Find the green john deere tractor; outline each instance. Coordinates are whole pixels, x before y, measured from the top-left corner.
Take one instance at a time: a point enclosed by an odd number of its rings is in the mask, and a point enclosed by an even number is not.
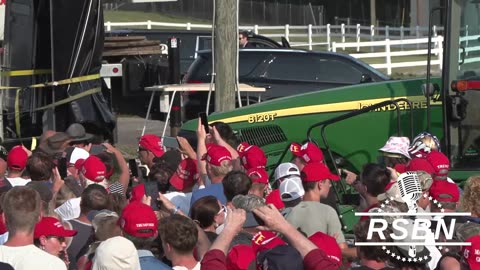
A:
[[[340,166],[358,172],[365,163],[377,161],[378,149],[383,146],[390,136],[406,136],[411,138],[423,131],[428,131],[440,138],[442,142],[442,151],[450,158],[451,166],[449,177],[458,182],[462,182],[480,170],[480,109],[474,104],[480,103],[480,92],[472,90],[480,90],[480,46],[480,27],[476,11],[480,4],[473,0],[444,0],[441,9],[430,12],[441,12],[445,20],[444,31],[444,50],[442,78],[432,78],[401,80],[357,85],[320,91],[268,101],[226,112],[209,115],[209,122],[222,121],[230,124],[240,140],[261,146],[268,158],[267,170],[272,171],[279,163],[291,160],[292,156],[288,150],[291,142],[313,141],[323,149],[328,165],[333,171]],[[354,192],[343,180],[334,184],[340,214],[346,231],[350,231],[352,227],[358,220],[354,215],[355,207],[350,205],[348,199]],[[184,124],[181,133],[186,136],[195,132],[197,121],[189,121]],[[428,65],[427,74],[431,71]]]

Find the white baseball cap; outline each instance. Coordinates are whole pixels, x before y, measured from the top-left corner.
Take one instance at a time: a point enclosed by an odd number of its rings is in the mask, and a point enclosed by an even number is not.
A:
[[[295,200],[302,197],[305,193],[304,188],[303,189],[301,178],[297,176],[293,176],[286,179],[281,183],[279,188],[280,194],[282,201],[286,202]]]
[[[277,181],[279,179],[290,176],[300,176],[300,171],[296,165],[292,163],[288,162],[284,163],[282,163],[275,169],[274,176],[275,181]]]
[[[67,162],[71,164],[75,164],[79,159],[83,159],[83,160],[87,159],[90,155],[89,152],[84,149],[76,147],[75,148],[74,147],[68,155],[67,153]]]

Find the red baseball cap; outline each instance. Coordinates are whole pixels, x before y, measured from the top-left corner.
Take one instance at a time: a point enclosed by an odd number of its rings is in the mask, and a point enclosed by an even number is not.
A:
[[[79,166],[82,173],[87,179],[97,183],[101,182],[105,179],[106,173],[106,168],[105,164],[101,161],[101,159],[93,155],[89,157],[85,160],[78,160],[75,165],[75,166]]]
[[[228,160],[232,161],[232,157],[230,153],[225,147],[215,144],[212,143],[207,145],[207,152],[205,155],[202,159],[202,160],[206,160],[209,164],[216,166],[220,166],[223,161]]]
[[[131,191],[130,202],[142,202],[142,200],[146,193],[145,190],[145,184],[141,183],[143,184],[139,184],[134,187],[133,187]]]
[[[406,167],[406,171],[398,171],[399,173],[403,173],[407,171],[424,171],[430,174],[432,174],[434,173],[434,169],[430,163],[425,159],[421,158],[413,158]]]
[[[42,236],[48,236],[67,237],[71,237],[77,234],[77,230],[66,230],[62,224],[59,220],[53,217],[44,217],[36,224],[34,232],[34,238],[37,239],[41,237]]]
[[[261,168],[252,168],[247,171],[247,174],[252,181],[253,183],[257,183],[268,184],[268,180],[269,178],[268,174],[265,169]]]
[[[332,173],[330,171],[326,165],[321,163],[310,163],[306,164],[301,173],[301,177],[303,182],[314,182],[321,181],[329,179],[329,180],[336,181],[340,180],[339,176]]]
[[[284,203],[281,198],[279,189],[276,189],[267,195],[265,199],[267,204],[272,204],[279,210],[284,209],[285,207]]]
[[[301,145],[297,143],[292,143],[290,146],[290,150],[292,154],[303,159],[306,163],[319,162],[323,162],[324,158],[323,152],[313,143],[312,142],[308,142],[302,145]]]
[[[122,212],[121,218],[119,219],[120,225],[124,232],[135,237],[146,238],[154,236],[157,232],[158,221],[154,212],[152,208],[149,206],[139,202],[132,202],[125,207]]]
[[[442,153],[438,151],[433,150],[427,155],[426,159],[431,165],[432,166],[434,171],[432,175],[434,179],[439,180],[446,180],[450,167],[450,162],[447,156]]]
[[[446,180],[433,180],[433,182],[429,190],[429,195],[434,199],[441,202],[458,202],[460,197],[460,193],[458,187],[455,183],[451,183]]]
[[[333,261],[336,263],[341,264],[342,260],[342,253],[340,248],[335,238],[331,236],[319,231],[309,237],[309,240],[315,244],[318,248],[325,252],[328,257]]]
[[[170,184],[174,187],[179,191],[182,191],[188,188],[193,187],[195,183],[199,176],[196,160],[189,158],[182,160],[177,168],[176,172],[174,173],[170,179]]]
[[[152,134],[145,134],[140,138],[139,145],[140,147],[145,149],[153,153],[156,157],[161,157],[164,153],[164,149],[163,151],[161,139],[157,136]]]
[[[470,267],[470,269],[480,269],[480,235],[474,235],[466,240],[466,242],[470,242],[472,246],[464,246],[462,249],[464,258],[468,263]]]
[[[253,236],[252,241],[252,248],[255,254],[257,254],[260,252],[271,249],[277,246],[282,245],[286,245],[286,242],[284,241],[273,232],[271,231],[262,230]]]
[[[243,244],[241,245],[236,245],[232,247],[227,256],[227,263],[226,261],[227,270],[247,270],[252,262],[256,260],[256,256],[251,246]]]
[[[27,152],[23,149],[22,145],[18,145],[13,147],[10,151],[7,156],[7,165],[9,169],[19,170],[20,171],[24,169],[25,169],[28,158],[28,156]]]
[[[242,142],[237,148],[237,152],[238,152],[240,157],[242,160],[243,165],[247,170],[251,168],[263,168],[265,167],[267,163],[267,159],[262,149],[259,147],[255,145],[250,145],[246,142]]]

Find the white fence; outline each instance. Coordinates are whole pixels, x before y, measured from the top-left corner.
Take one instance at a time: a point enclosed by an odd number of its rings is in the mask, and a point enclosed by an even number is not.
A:
[[[388,75],[392,75],[392,68],[426,66],[427,60],[417,61],[400,62],[394,63],[392,61],[392,57],[419,55],[427,55],[429,49],[398,51],[392,51],[392,46],[398,45],[403,46],[401,45],[418,44],[428,44],[428,38],[423,38],[419,39],[399,40],[393,40],[387,39],[383,41],[339,43],[333,42],[332,45],[332,51],[336,52],[338,48],[346,49],[344,48],[356,48],[359,52],[361,47],[373,47],[375,46],[382,47],[383,52],[365,53],[354,53],[349,55],[359,59],[385,57],[385,63],[379,64],[371,64],[372,67],[379,69],[386,69]],[[437,59],[431,59],[431,65],[438,65],[440,69],[442,69],[443,57],[443,36],[438,36],[432,39],[433,48],[431,49],[432,55],[435,55]]]
[[[354,25],[331,25],[329,24],[320,26],[310,25],[293,26],[288,24],[281,26],[261,26],[257,25],[243,26],[239,26],[239,29],[246,30],[252,30],[254,33],[263,35],[272,38],[278,38],[285,37],[290,43],[292,47],[308,47],[311,51],[314,46],[326,46],[327,50],[331,50],[331,45],[334,39],[344,43],[348,39],[352,39],[358,42],[365,40],[371,41],[389,39],[396,39],[401,40],[415,38],[421,38],[428,35],[428,28],[416,26],[414,27],[377,27],[373,25],[368,26]],[[149,20],[144,22],[105,22],[106,31],[110,31],[114,28],[137,27],[144,27],[151,29],[159,27],[170,28],[177,28],[189,30],[196,29],[211,29],[212,25],[208,24],[174,23],[154,22]],[[443,32],[443,27],[433,26],[432,30],[435,37]]]
[[[354,57],[361,59],[370,59],[369,63],[376,69],[386,69],[386,74],[391,75],[394,68],[411,67],[423,67],[427,65],[426,59],[428,46],[427,28],[417,27],[382,27],[354,25],[328,25],[322,26],[315,26],[311,25],[301,26],[261,26],[257,25],[249,26],[240,26],[239,29],[251,30],[256,33],[275,39],[285,37],[290,43],[292,47],[303,47],[312,50],[314,46],[321,46],[330,51],[336,51],[340,48]],[[105,22],[106,31],[110,31],[114,28],[138,28],[144,27],[148,29],[161,28],[182,28],[187,30],[198,29],[211,29],[211,24],[171,23],[147,21],[143,22]],[[459,53],[465,53],[464,63],[480,62],[480,58],[475,55],[468,57],[469,53],[480,50],[480,35],[469,36],[468,24],[462,31],[460,42],[465,49]],[[433,57],[431,64],[442,69],[443,45],[442,27],[433,26],[432,51]],[[420,61],[400,61],[402,57],[417,56],[413,60],[423,59]],[[384,58],[384,63],[377,63],[373,58]],[[346,48],[355,48],[350,51]],[[396,56],[395,62],[391,59]]]

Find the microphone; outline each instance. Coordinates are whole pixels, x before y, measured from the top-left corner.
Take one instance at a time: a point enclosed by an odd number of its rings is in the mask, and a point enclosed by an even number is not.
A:
[[[414,172],[408,172],[401,174],[398,178],[397,182],[402,199],[406,203],[408,207],[408,213],[411,214],[417,213],[418,208],[417,204],[417,200],[421,198],[422,192],[420,183],[418,175]]]
[[[420,182],[417,173],[413,172],[405,172],[398,177],[397,183],[402,199],[407,205],[409,209],[407,213],[412,214],[417,213],[418,209],[417,200],[421,198],[422,192]],[[413,258],[416,256],[416,246],[409,246],[408,255]]]

